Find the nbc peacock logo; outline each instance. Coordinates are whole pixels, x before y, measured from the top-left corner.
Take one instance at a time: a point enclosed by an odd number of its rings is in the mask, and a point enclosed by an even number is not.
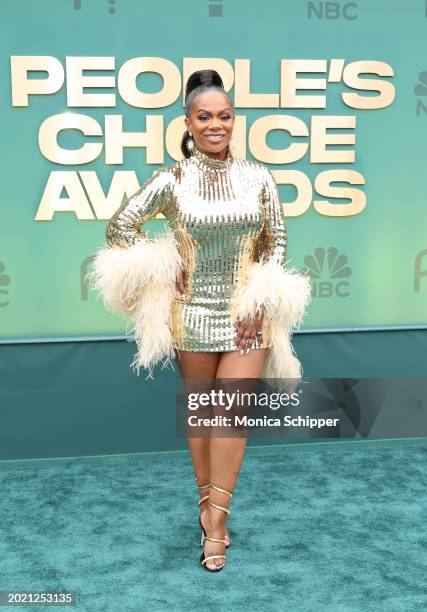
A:
[[[307,255],[304,259],[304,263],[308,268],[308,272],[311,279],[313,297],[324,298],[336,297],[343,298],[348,297],[350,293],[349,289],[350,285],[349,280],[344,280],[350,278],[352,274],[352,270],[348,264],[348,257],[344,254],[339,254],[336,247],[330,247],[326,249],[322,247],[317,247],[314,251],[314,255]]]
[[[427,71],[421,71],[418,76],[419,82],[414,87],[414,93],[418,96],[426,98],[427,94]],[[426,106],[425,102],[421,99],[417,99],[416,112],[417,116],[421,115],[421,111],[426,112]]]
[[[10,305],[10,301],[2,298],[9,293],[6,288],[10,283],[10,277],[8,274],[4,274],[5,266],[3,262],[0,262],[0,307],[5,307]]]

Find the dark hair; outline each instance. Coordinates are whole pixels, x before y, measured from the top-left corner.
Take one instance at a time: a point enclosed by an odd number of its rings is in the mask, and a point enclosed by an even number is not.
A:
[[[229,98],[231,104],[233,105],[231,98],[225,90],[223,86],[223,82],[218,72],[211,69],[207,69],[193,72],[187,80],[185,96],[185,115],[190,118],[191,114],[191,108],[194,101],[197,96],[207,91],[219,91]],[[189,132],[187,129],[184,133],[181,144],[181,151],[187,159],[191,154],[188,150],[186,145],[189,138]]]

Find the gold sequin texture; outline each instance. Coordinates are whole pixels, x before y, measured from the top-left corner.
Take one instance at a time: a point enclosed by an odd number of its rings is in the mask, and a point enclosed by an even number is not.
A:
[[[175,348],[190,351],[232,351],[239,350],[235,343],[236,332],[229,313],[230,297],[234,287],[244,279],[248,269],[256,261],[265,262],[271,260],[284,268],[287,248],[287,231],[283,211],[274,177],[267,167],[258,162],[236,158],[229,152],[226,160],[217,160],[203,153],[196,147],[192,156],[155,171],[139,190],[120,206],[107,224],[105,234],[108,245],[125,248],[147,238],[140,227],[159,213],[163,213],[178,242],[178,249],[186,268],[188,297],[181,296],[177,288],[171,311],[170,326]],[[252,349],[271,347],[269,322],[264,318],[263,327],[263,344],[256,337]]]

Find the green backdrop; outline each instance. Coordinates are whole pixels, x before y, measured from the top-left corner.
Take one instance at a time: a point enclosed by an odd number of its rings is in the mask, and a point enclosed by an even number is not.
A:
[[[181,99],[163,108],[143,109],[132,107],[121,99],[116,87],[85,91],[116,93],[115,107],[68,107],[66,85],[51,95],[30,95],[28,106],[13,106],[10,74],[11,56],[53,56],[65,67],[66,56],[114,56],[117,69],[110,71],[93,71],[92,75],[115,75],[128,59],[144,56],[167,58],[181,70],[183,58],[223,58],[233,65],[236,59],[251,59],[251,92],[277,94],[280,90],[280,62],[284,59],[302,59],[343,60],[345,66],[358,61],[381,61],[390,66],[394,75],[380,79],[391,83],[396,97],[389,107],[373,110],[356,110],[343,104],[342,93],[356,92],[342,82],[327,82],[325,90],[297,92],[309,95],[326,95],[325,109],[236,108],[236,114],[247,118],[247,131],[257,118],[273,114],[293,115],[310,127],[311,115],[355,115],[355,130],[330,130],[335,133],[355,134],[355,146],[332,147],[338,150],[355,149],[355,163],[310,163],[308,154],[290,165],[267,165],[273,170],[303,171],[313,185],[319,172],[340,168],[358,171],[366,182],[358,187],[366,194],[366,207],[361,213],[348,217],[332,217],[319,214],[312,205],[304,214],[288,218],[290,264],[311,271],[314,298],[302,329],[308,330],[388,326],[426,326],[427,212],[424,183],[427,93],[425,62],[427,20],[425,2],[359,0],[353,9],[342,3],[308,3],[295,0],[212,2],[162,0],[153,4],[130,0],[118,2],[45,0],[36,4],[22,0],[2,1],[1,72],[1,124],[3,143],[1,194],[2,210],[0,257],[0,337],[4,341],[115,337],[124,334],[126,324],[120,317],[107,313],[83,280],[104,237],[105,218],[78,219],[73,211],[56,212],[51,221],[35,219],[50,173],[93,171],[107,195],[114,171],[134,171],[141,184],[160,164],[146,164],[145,148],[125,148],[123,164],[107,164],[103,153],[94,161],[77,166],[52,163],[42,155],[38,142],[39,128],[48,117],[67,112],[83,114],[103,126],[105,115],[122,115],[125,132],[146,131],[146,115],[162,115],[165,127],[183,112]],[[59,145],[77,150],[85,142],[102,142],[102,137],[85,137],[74,129],[60,133]],[[154,93],[162,87],[161,76],[149,72],[137,78],[139,89]],[[268,146],[282,150],[290,144],[291,137],[276,129],[268,135]],[[282,202],[290,204],[296,199],[296,189],[290,185],[279,186]],[[328,72],[298,75],[302,78],[328,78]],[[148,223],[149,232],[164,228],[162,220]],[[45,78],[47,74],[36,70],[29,78]],[[338,206],[349,200],[334,198],[333,203]],[[164,163],[173,163],[173,158],[166,153]],[[313,189],[313,199],[323,199]],[[299,136],[297,143],[310,141]],[[63,191],[64,206],[69,195]],[[310,13],[309,4],[318,8]],[[363,78],[380,78],[365,74]]]
[[[155,382],[134,375],[129,365],[136,347],[128,342],[108,340],[125,334],[125,321],[108,313],[83,282],[97,248],[103,243],[106,219],[78,219],[73,211],[56,212],[51,221],[34,220],[50,175],[56,171],[94,172],[106,195],[115,171],[134,171],[140,184],[160,165],[146,163],[145,149],[125,149],[123,164],[107,165],[102,152],[97,161],[69,167],[47,161],[38,145],[39,128],[47,118],[65,112],[80,113],[103,124],[105,115],[122,115],[125,132],[145,131],[146,114],[163,117],[165,126],[182,113],[182,103],[149,110],[134,108],[117,96],[114,108],[67,107],[66,87],[50,95],[30,96],[29,107],[13,106],[10,69],[12,56],[51,56],[65,66],[66,57],[114,57],[117,70],[96,75],[116,75],[121,65],[135,57],[166,57],[181,70],[183,58],[198,57],[251,60],[251,92],[278,93],[280,84],[279,68],[281,59],[342,60],[347,65],[357,61],[383,61],[393,69],[394,102],[383,110],[354,110],[344,105],[340,96],[353,90],[341,82],[328,82],[324,91],[298,92],[327,95],[326,109],[235,109],[238,116],[247,117],[247,132],[255,120],[268,114],[290,114],[310,126],[310,116],[356,115],[356,130],[333,130],[356,135],[355,147],[356,157],[353,164],[309,164],[308,156],[287,166],[268,165],[274,170],[299,170],[313,184],[320,171],[341,168],[358,171],[365,179],[366,209],[353,217],[326,217],[311,207],[303,214],[288,219],[289,257],[298,268],[310,266],[324,254],[337,255],[349,276],[332,276],[326,264],[312,280],[314,298],[302,330],[294,335],[294,345],[307,377],[425,377],[427,252],[424,182],[427,93],[426,54],[427,7],[425,1],[360,0],[356,3],[332,2],[229,0],[142,3],[138,0],[42,0],[3,0],[0,43],[1,131],[3,137],[0,240],[0,378],[1,400],[0,457],[1,465],[59,458],[74,462],[80,456],[120,457],[130,453],[186,449],[186,441],[175,437],[175,373],[157,370]],[[71,149],[103,139],[70,131],[61,133],[58,143]],[[159,91],[163,82],[157,74],[146,74],[137,79],[141,91]],[[267,144],[280,150],[292,140],[283,132],[273,131]],[[282,201],[290,205],[297,196],[294,186],[279,186]],[[152,232],[164,229],[159,219],[145,228]],[[309,5],[325,9],[323,14],[308,11]],[[43,79],[47,74],[40,71],[30,77]],[[306,74],[307,79],[326,75]],[[102,87],[96,93],[113,91]],[[167,154],[163,163],[173,162]]]

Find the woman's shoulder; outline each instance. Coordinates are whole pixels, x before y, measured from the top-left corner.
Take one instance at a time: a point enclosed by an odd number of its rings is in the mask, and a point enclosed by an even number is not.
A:
[[[254,160],[238,158],[239,157],[234,157],[234,161],[249,171],[251,171],[251,170],[255,172],[262,173],[266,168],[266,166],[260,162]]]
[[[180,166],[180,162],[176,161],[176,162],[170,164],[164,165],[154,170],[148,180],[151,182],[161,183],[165,185],[172,184],[178,180],[180,175],[181,170]]]
[[[238,158],[234,158],[234,161],[237,165],[238,169],[245,173],[250,177],[255,178],[263,182],[269,182],[274,179],[270,169],[265,165],[261,162],[253,160],[244,159]]]

